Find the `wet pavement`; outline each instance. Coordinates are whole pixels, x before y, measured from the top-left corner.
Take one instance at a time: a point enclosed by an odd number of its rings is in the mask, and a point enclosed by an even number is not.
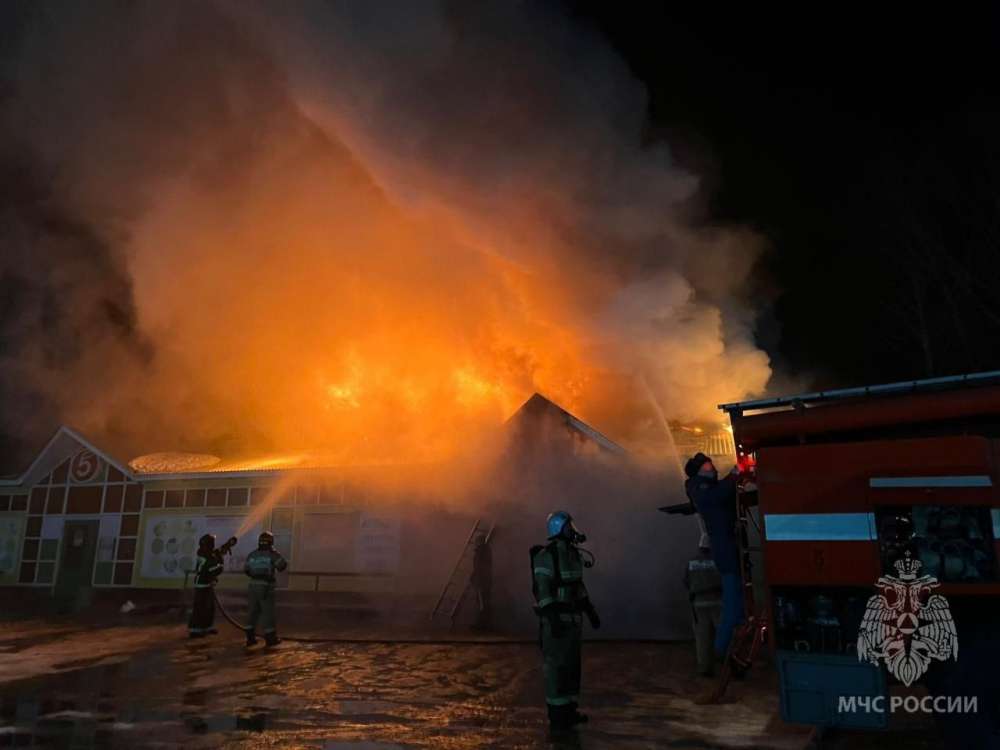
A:
[[[219,636],[190,642],[182,626],[163,622],[100,628],[35,621],[0,625],[0,746],[75,748],[325,748],[340,750],[507,748],[804,748],[809,732],[780,722],[772,672],[756,669],[751,680],[733,685],[723,706],[698,706],[692,698],[711,684],[690,676],[695,665],[687,644],[598,642],[585,644],[583,705],[591,717],[590,724],[572,734],[549,735],[544,711],[538,648],[531,643],[387,643],[285,642],[275,649],[244,649],[238,632],[221,623]],[[900,734],[851,735],[828,745],[837,748],[937,748],[938,742],[924,728]]]

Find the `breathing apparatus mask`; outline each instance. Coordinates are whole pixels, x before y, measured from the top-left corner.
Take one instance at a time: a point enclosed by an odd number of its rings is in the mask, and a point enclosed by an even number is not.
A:
[[[583,567],[587,569],[594,567],[596,559],[593,553],[589,550],[579,546],[587,541],[587,536],[578,530],[573,522],[569,521],[565,530],[564,534],[570,543],[576,547],[582,558]]]
[[[578,546],[587,540],[586,536],[576,527],[570,514],[564,511],[557,511],[549,515],[546,523],[549,539],[553,540],[559,538],[563,539],[578,549],[583,559],[583,564],[585,568],[593,567],[595,560],[593,553]]]

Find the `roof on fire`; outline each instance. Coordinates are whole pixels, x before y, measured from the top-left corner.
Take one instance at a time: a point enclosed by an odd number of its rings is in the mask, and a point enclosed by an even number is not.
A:
[[[25,486],[32,483],[81,449],[89,450],[133,480],[161,480],[206,478],[219,479],[236,476],[259,477],[286,472],[360,467],[344,467],[332,455],[319,452],[289,453],[242,459],[224,459],[213,455],[181,452],[163,452],[144,455],[125,463],[68,426],[61,426],[25,472],[18,476],[0,479],[0,486]],[[533,418],[550,419],[566,428],[569,432],[607,452],[624,455],[625,450],[595,429],[536,392],[506,421],[509,427]]]
[[[569,431],[588,441],[592,442],[605,451],[616,454],[625,454],[626,450],[592,427],[539,393],[535,393],[507,420],[507,424],[511,425],[523,422],[529,419],[550,418],[561,424]]]

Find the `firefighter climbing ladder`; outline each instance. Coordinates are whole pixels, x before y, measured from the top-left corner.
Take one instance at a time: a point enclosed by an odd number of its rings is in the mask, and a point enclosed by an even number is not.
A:
[[[769,630],[766,606],[758,612],[754,591],[751,552],[760,552],[761,548],[750,544],[748,530],[751,525],[755,528],[758,541],[763,538],[762,530],[754,518],[751,507],[758,505],[755,488],[747,493],[741,488],[737,504],[737,523],[743,570],[742,575],[744,593],[745,619],[735,630],[715,688],[695,698],[695,704],[715,704],[720,703],[734,674],[734,667],[742,673],[751,668],[762,647],[766,644]]]
[[[452,626],[471,585],[475,549],[479,540],[490,543],[494,528],[494,524],[488,524],[482,519],[478,519],[475,523],[464,546],[460,556],[449,578],[446,583],[431,615],[431,620],[447,614]]]

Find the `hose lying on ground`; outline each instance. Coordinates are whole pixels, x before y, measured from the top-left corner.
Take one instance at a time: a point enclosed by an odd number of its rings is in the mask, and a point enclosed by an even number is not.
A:
[[[418,639],[380,639],[333,637],[324,638],[314,637],[288,637],[282,636],[282,640],[291,642],[312,643],[372,644],[385,645],[398,644],[411,645],[415,644],[434,645],[509,645],[532,644],[537,643],[537,639],[485,639],[481,640],[437,639],[432,640]],[[217,607],[228,622],[245,634],[250,626],[239,623],[225,608],[213,586],[212,592]]]

